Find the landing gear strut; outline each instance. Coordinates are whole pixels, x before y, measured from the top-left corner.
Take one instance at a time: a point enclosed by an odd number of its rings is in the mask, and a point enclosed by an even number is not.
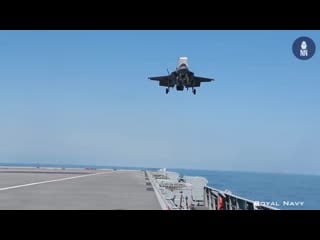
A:
[[[170,93],[169,92],[169,88],[166,88],[166,94]]]
[[[192,89],[193,94],[196,95],[196,89]]]

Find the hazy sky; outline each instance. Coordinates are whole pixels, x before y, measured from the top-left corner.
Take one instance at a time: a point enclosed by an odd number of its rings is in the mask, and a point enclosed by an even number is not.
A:
[[[320,61],[318,49],[312,59],[304,61],[295,58],[291,49],[294,40],[301,36],[310,36],[320,49],[320,31],[0,31],[0,162],[51,163],[180,168],[308,173],[320,173]],[[195,74],[216,79],[214,83],[204,83],[194,96],[191,91],[165,93],[165,89],[146,77],[166,74],[166,69],[174,70],[179,56],[188,56],[190,68]]]

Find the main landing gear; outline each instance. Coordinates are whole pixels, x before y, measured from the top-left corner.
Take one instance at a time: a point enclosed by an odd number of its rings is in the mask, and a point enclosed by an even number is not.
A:
[[[169,92],[169,88],[166,88],[166,94],[170,93]]]

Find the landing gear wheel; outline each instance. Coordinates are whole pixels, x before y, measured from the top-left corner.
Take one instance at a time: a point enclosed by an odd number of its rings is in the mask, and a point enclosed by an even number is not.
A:
[[[192,91],[195,96],[196,94],[196,89],[192,89],[194,90]]]
[[[170,93],[169,92],[169,88],[166,88],[166,94]]]

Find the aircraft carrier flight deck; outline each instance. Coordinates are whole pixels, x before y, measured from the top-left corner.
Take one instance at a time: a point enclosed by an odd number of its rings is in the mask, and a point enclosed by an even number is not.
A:
[[[87,210],[96,209],[119,210],[135,210],[144,209],[161,210],[160,206],[153,189],[146,185],[145,175],[143,171],[123,170],[119,170],[115,171],[110,169],[101,170],[79,169],[57,169],[17,168],[0,168],[0,210],[57,210]]]
[[[176,172],[166,171],[166,168],[156,171],[111,169],[79,168],[56,168],[24,167],[0,167],[0,210],[276,210],[275,208],[260,205],[255,201],[251,200],[235,195],[227,190],[222,190],[210,187],[206,178],[199,176],[183,176]]]

